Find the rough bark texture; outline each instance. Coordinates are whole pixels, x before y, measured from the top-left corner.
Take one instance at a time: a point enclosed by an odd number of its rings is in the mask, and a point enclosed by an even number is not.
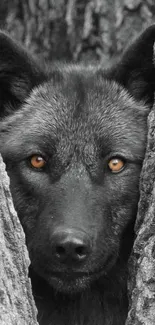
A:
[[[137,236],[136,238],[130,263],[130,269],[129,290],[131,302],[130,310],[126,325],[155,325],[155,106],[149,116],[148,123],[149,127],[148,138],[148,143],[141,177],[139,209],[135,229]]]
[[[11,195],[9,189],[9,180],[5,171],[5,167],[0,156],[0,325],[37,325],[36,316],[36,309],[32,294],[30,281],[28,278],[28,270],[29,260],[27,250],[25,244],[25,239],[23,231],[13,206]]]
[[[90,63],[90,61],[98,61],[109,66],[109,59],[119,55],[127,44],[139,33],[147,26],[155,21],[155,0],[26,0],[22,1],[18,0],[1,0],[0,5],[0,28],[5,28],[17,39],[21,41],[36,54],[49,59],[57,59],[78,61],[82,60],[86,63]]]

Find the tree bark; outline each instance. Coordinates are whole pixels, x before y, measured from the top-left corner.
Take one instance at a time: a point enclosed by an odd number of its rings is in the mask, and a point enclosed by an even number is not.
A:
[[[108,67],[110,59],[119,56],[128,43],[147,26],[155,21],[155,0],[23,0],[25,1],[15,0],[9,1],[5,0],[1,0],[0,7],[0,28],[6,28],[14,38],[22,42],[35,54],[42,56],[47,59],[64,60],[83,61],[87,64],[98,61]]]
[[[130,309],[126,325],[155,325],[155,105],[148,118],[148,125],[149,129],[148,134],[148,143],[141,176],[140,189],[140,198],[137,219],[135,227],[136,237],[131,258],[129,265],[130,274],[129,283],[130,305]]]
[[[0,155],[0,325],[37,325],[36,314],[37,313],[32,294],[30,281],[28,278],[28,270],[29,262],[28,253],[25,244],[25,237],[16,213],[13,206],[11,195],[9,189],[9,180],[5,171],[5,167]]]

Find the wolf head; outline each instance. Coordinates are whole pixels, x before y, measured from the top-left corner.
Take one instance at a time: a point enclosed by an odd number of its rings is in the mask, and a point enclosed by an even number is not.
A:
[[[116,266],[126,263],[131,249],[133,238],[133,228],[136,214],[139,195],[139,177],[145,152],[147,132],[147,117],[149,110],[153,103],[155,83],[155,69],[153,63],[153,48],[155,37],[155,25],[145,31],[125,52],[117,65],[108,70],[98,67],[79,65],[64,65],[52,66],[49,72],[44,71],[27,52],[18,45],[5,33],[0,32],[0,99],[1,103],[0,114],[1,118],[0,127],[0,149],[10,177],[10,185],[14,203],[24,229],[32,266],[36,273],[42,277],[54,288],[62,292],[80,291],[93,282],[114,271]]]

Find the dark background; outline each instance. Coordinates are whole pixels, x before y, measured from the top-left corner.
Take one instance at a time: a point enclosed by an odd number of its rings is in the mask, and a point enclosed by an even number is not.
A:
[[[110,60],[108,59],[113,59],[119,55],[129,42],[146,27],[155,21],[155,0],[22,0],[0,0],[0,28],[5,29],[16,39],[21,41],[35,54],[48,59],[53,59],[66,61],[71,60],[75,62],[83,60],[87,65],[91,61],[97,61],[102,63],[108,67]]]

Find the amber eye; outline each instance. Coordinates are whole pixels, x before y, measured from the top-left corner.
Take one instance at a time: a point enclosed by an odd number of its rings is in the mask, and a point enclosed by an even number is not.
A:
[[[31,166],[35,168],[40,169],[44,167],[46,163],[46,161],[42,156],[38,155],[33,155],[30,159]]]
[[[122,170],[125,165],[125,161],[123,159],[119,158],[115,157],[117,158],[112,158],[109,162],[108,164],[109,168],[111,171],[112,172],[116,173]]]

